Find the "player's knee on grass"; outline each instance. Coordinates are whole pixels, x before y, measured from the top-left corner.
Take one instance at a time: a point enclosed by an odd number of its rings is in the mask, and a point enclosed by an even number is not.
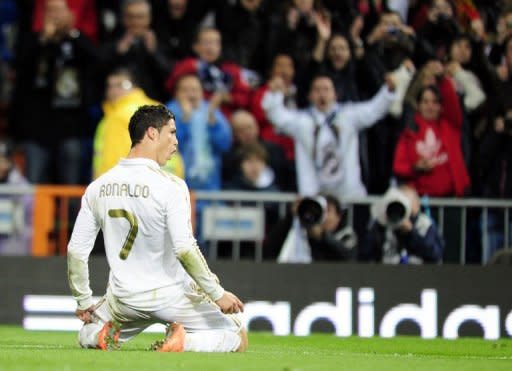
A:
[[[96,348],[98,343],[98,334],[103,326],[99,324],[95,323],[90,323],[84,325],[79,331],[78,335],[78,339],[79,343],[82,348]]]
[[[248,339],[247,332],[245,329],[241,329],[239,333],[239,334],[241,341],[239,346],[236,352],[244,352],[247,350],[248,346]]]

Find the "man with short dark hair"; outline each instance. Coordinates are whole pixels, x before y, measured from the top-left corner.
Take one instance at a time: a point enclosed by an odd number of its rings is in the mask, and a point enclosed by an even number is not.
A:
[[[362,102],[337,104],[333,82],[329,76],[319,75],[313,79],[309,93],[310,107],[301,111],[287,108],[284,104],[284,95],[285,87],[282,77],[276,76],[269,83],[269,89],[263,97],[262,105],[269,120],[278,130],[294,138],[296,155],[296,171],[298,183],[298,190],[301,195],[311,196],[320,193],[330,193],[339,198],[365,196],[366,190],[361,179],[358,132],[373,125],[386,114],[395,97],[395,83],[391,76],[386,76],[386,82],[372,99]]]
[[[71,291],[78,304],[76,315],[85,323],[78,336],[82,347],[108,349],[132,338],[154,323],[169,324],[166,339],[153,345],[154,350],[164,352],[198,351],[213,352],[243,351],[247,346],[247,337],[236,314],[243,310],[243,303],[233,294],[224,290],[217,278],[209,269],[193,237],[189,191],[183,180],[160,169],[177,150],[176,128],[173,114],[163,105],[139,107],[130,120],[129,129],[132,146],[128,157],[119,161],[118,165],[90,184],[85,193],[68,248],[68,275]],[[105,248],[110,270],[109,284],[105,297],[96,306],[92,301],[87,262],[99,229],[103,231]]]

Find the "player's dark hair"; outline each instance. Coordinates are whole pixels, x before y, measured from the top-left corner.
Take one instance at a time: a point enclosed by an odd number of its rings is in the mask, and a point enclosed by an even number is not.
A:
[[[174,114],[163,105],[145,105],[138,108],[136,112],[132,116],[129,123],[129,131],[132,147],[141,142],[146,132],[149,127],[154,127],[160,132],[162,127],[166,125],[171,119],[175,119]]]

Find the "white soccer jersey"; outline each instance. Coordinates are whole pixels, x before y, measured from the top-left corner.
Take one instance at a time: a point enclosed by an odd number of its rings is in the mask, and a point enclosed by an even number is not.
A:
[[[89,185],[82,199],[82,204],[68,248],[69,279],[73,294],[77,300],[80,310],[92,305],[87,270],[87,261],[99,229],[103,231],[106,254],[110,268],[109,290],[123,302],[139,310],[155,311],[162,308],[183,294],[183,284],[187,274],[177,257],[182,252],[198,248],[192,231],[189,192],[185,182],[177,177],[162,171],[156,162],[149,159],[139,158],[135,159],[122,159],[119,164]],[[213,296],[218,297],[222,295],[223,290],[217,283]]]

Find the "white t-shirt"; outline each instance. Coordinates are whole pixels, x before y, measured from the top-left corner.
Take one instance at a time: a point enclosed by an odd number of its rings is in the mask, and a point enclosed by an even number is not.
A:
[[[110,268],[109,289],[118,299],[138,310],[158,310],[183,295],[183,284],[187,274],[177,257],[180,252],[197,247],[192,231],[189,192],[185,182],[177,177],[162,171],[156,162],[149,159],[138,158],[136,159],[122,159],[116,166],[89,185],[82,199],[82,204],[68,248],[68,253],[71,257],[70,264],[74,261],[85,264],[93,247],[96,236],[100,228],[103,232],[106,254]],[[70,284],[74,295],[81,307],[81,299],[87,301],[90,292],[88,280],[83,284],[83,275],[89,276],[83,269],[73,269],[79,273],[79,277],[70,277]]]

